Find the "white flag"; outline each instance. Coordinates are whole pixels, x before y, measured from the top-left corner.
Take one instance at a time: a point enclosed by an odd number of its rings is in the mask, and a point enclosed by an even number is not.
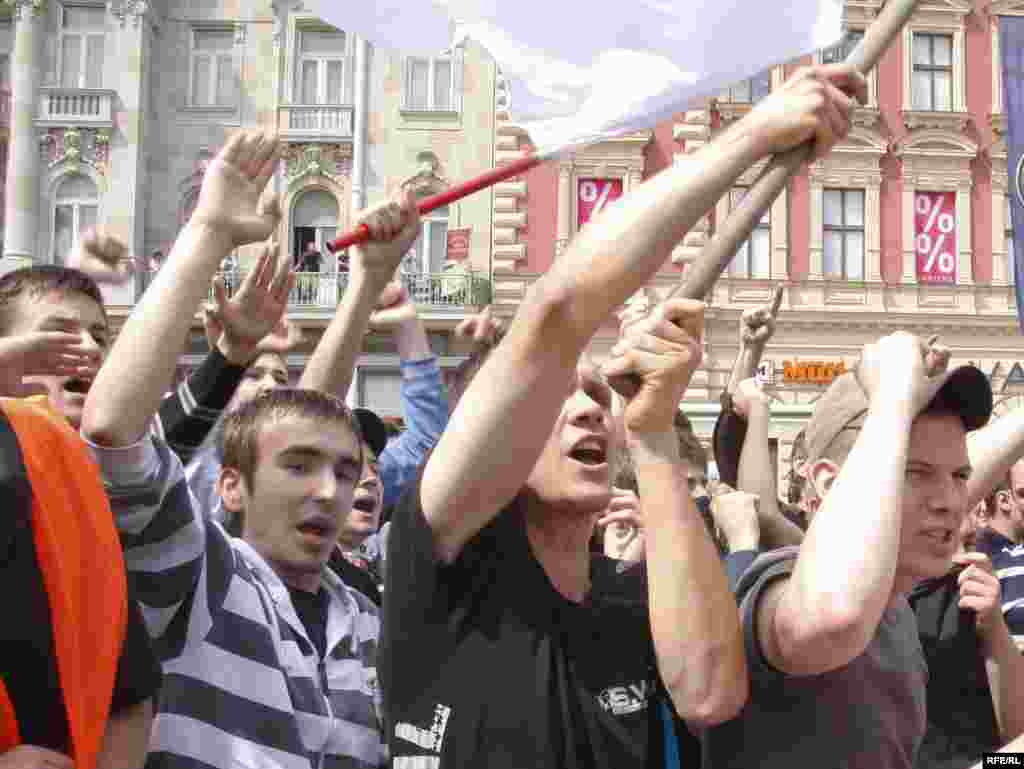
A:
[[[587,143],[646,128],[764,69],[836,42],[841,36],[842,0],[636,0],[614,5],[595,0],[364,0],[355,3],[336,0],[305,0],[305,7],[339,29],[359,34],[374,44],[411,54],[434,55],[469,38],[481,44],[495,59],[510,87],[512,117],[528,131],[535,146],[542,152]]]

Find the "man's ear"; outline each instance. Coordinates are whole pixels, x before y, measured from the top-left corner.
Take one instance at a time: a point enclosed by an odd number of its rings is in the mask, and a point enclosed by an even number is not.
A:
[[[826,496],[839,473],[840,468],[831,459],[822,458],[810,463],[806,463],[803,469],[809,483],[819,506]]]
[[[236,514],[243,512],[247,493],[246,483],[239,469],[223,467],[218,480],[218,489],[224,508],[229,512]]]

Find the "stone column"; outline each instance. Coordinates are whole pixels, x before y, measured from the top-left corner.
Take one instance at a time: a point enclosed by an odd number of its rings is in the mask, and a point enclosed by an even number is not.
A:
[[[11,79],[12,83],[10,137],[7,172],[6,202],[4,216],[4,257],[0,265],[0,271],[6,271],[37,257],[37,235],[41,225],[39,208],[40,200],[41,155],[35,124],[37,104],[42,77],[43,58],[42,54],[47,22],[45,3],[34,0],[13,0],[13,14],[15,26],[14,50],[11,59]]]
[[[367,148],[368,94],[369,55],[368,44],[361,36],[355,39],[355,69],[353,131],[353,154],[351,174],[351,205],[350,212],[353,216],[366,207],[365,184],[365,159]]]

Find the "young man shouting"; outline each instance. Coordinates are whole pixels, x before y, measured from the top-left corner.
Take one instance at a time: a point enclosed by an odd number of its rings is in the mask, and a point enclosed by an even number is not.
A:
[[[259,202],[280,154],[276,138],[241,131],[228,142],[206,173],[198,205],[164,266],[122,331],[88,398],[81,428],[101,464],[125,547],[128,567],[166,672],[148,762],[149,767],[328,766],[380,767],[386,759],[377,706],[375,655],[379,625],[375,607],[326,568],[342,518],[350,508],[363,461],[358,427],[341,402],[328,395],[278,388],[255,398],[227,417],[219,491],[226,508],[240,519],[242,538],[232,538],[193,503],[179,459],[145,429],[173,375],[175,356],[166,353],[183,348],[191,321],[223,256],[242,245],[266,239],[277,224],[276,210]],[[415,205],[408,199],[373,210],[364,219],[376,241],[353,253],[352,280],[367,282],[378,295],[419,230]]]
[[[863,92],[864,80],[847,67],[827,67],[800,72],[716,142],[645,183],[581,232],[563,257],[531,289],[505,337],[474,378],[424,469],[419,486],[404,497],[391,521],[381,668],[389,744],[395,766],[460,767],[652,767],[677,747],[671,737],[661,749],[662,715],[673,710],[697,728],[730,719],[746,700],[747,682],[735,605],[717,554],[691,498],[680,463],[672,419],[700,356],[704,306],[690,301],[671,301],[631,328],[604,371],[609,376],[635,375],[642,383],[638,392],[627,391],[625,420],[647,532],[646,574],[620,573],[609,559],[591,560],[589,545],[596,518],[611,498],[612,393],[603,373],[581,355],[596,330],[665,263],[673,247],[750,165],[769,154],[814,138],[819,157],[847,132],[853,100],[841,90]]]

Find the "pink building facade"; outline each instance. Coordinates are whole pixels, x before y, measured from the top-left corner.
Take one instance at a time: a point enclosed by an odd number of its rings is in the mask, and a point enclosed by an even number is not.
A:
[[[1024,2],[1007,0],[923,0],[909,25],[869,78],[869,103],[857,112],[850,136],[829,157],[802,170],[772,207],[709,297],[706,365],[683,405],[703,438],[709,438],[738,345],[738,320],[743,311],[765,303],[778,283],[787,286],[779,330],[768,351],[762,375],[775,393],[774,441],[780,457],[787,458],[789,445],[833,372],[854,363],[863,344],[897,329],[942,336],[957,362],[973,361],[991,375],[1000,410],[1014,407],[1024,394],[1024,348],[1016,324],[1007,193],[1006,117],[1002,102],[997,15],[1024,15]],[[762,73],[709,101],[706,109],[688,112],[647,132],[592,146],[561,162],[549,164],[495,190],[493,259],[496,301],[511,314],[527,287],[552,264],[578,230],[607,203],[706,144],[800,65],[842,59],[850,39],[836,48]],[[653,284],[664,292],[677,281],[760,170],[753,167],[674,252]],[[518,156],[527,148],[523,132],[499,114],[496,145],[498,162]],[[844,18],[853,40],[877,15],[883,0],[848,0]],[[610,326],[593,341],[598,356],[615,340]]]

